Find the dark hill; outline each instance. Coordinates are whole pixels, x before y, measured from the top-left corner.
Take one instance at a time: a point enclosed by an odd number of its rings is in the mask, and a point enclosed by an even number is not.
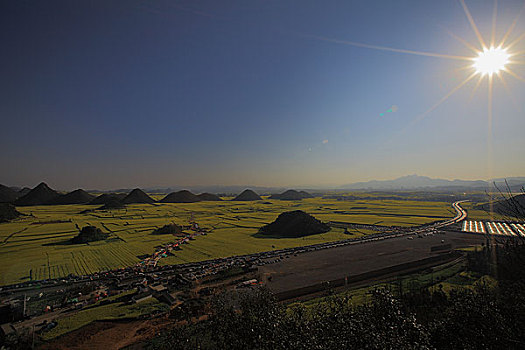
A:
[[[98,205],[104,204],[104,205],[109,203],[110,202],[116,202],[114,201],[122,202],[122,201],[126,196],[126,194],[118,193],[106,193],[100,195],[89,202],[89,204]]]
[[[97,208],[97,210],[106,210],[117,209],[121,209],[125,207],[125,204],[120,199],[113,197],[109,199],[108,199],[102,207]]]
[[[521,218],[525,218],[525,194],[521,194],[511,197],[511,198],[493,202],[492,205],[492,210],[496,213],[503,215],[517,217]],[[487,211],[491,211],[490,203],[486,203],[481,205],[476,206],[475,209]]]
[[[23,196],[30,192],[31,190],[30,188],[26,187],[23,188],[18,191],[19,197]]]
[[[161,201],[161,202],[166,203],[189,203],[198,202],[201,200],[199,197],[187,190],[182,190],[177,192],[173,192],[164,197]]]
[[[0,203],[0,223],[5,222],[7,222],[16,218],[21,215],[12,204],[6,203]]]
[[[299,191],[299,192],[303,197],[303,198],[307,199],[305,198],[313,198],[315,197],[311,194],[305,191]]]
[[[11,203],[15,201],[20,195],[18,192],[6,186],[0,184],[0,203]]]
[[[105,233],[104,233],[98,228],[94,226],[87,226],[83,227],[80,233],[72,239],[73,244],[85,243],[102,240],[106,239],[109,235]]]
[[[208,193],[202,193],[198,195],[198,198],[202,201],[222,201],[222,199],[218,196],[214,194]]]
[[[306,198],[312,198],[312,196],[306,192],[302,191],[299,192],[295,190],[288,190],[280,194],[273,194],[270,198],[270,199],[291,200],[300,200]]]
[[[42,182],[25,195],[17,199],[14,204],[20,206],[43,205],[51,201],[60,196],[58,192],[48,187],[48,185]]]
[[[251,190],[247,189],[243,191],[243,192],[233,199],[231,200],[236,201],[254,201],[263,199],[258,195],[258,194]]]
[[[85,204],[91,202],[96,196],[91,195],[80,188],[76,190],[59,196],[60,197],[55,198],[47,203],[48,204],[60,205],[71,204]]]
[[[164,225],[164,226],[153,231],[152,234],[175,234],[173,235],[181,234],[182,232],[182,227],[173,223],[171,224]]]
[[[92,212],[98,210],[105,210],[120,209],[125,208],[125,204],[122,201],[125,195],[104,194],[98,197],[97,197],[88,204],[104,204],[96,209],[88,209],[84,210],[79,214],[84,214]]]
[[[125,204],[142,203],[154,203],[155,201],[144,192],[140,189],[136,188],[136,189],[133,190],[121,201]]]
[[[259,230],[259,234],[271,236],[286,237],[298,237],[327,232],[331,229],[329,226],[321,222],[312,216],[302,211],[298,210],[296,211],[285,212],[279,215],[275,221],[269,224],[264,226]]]

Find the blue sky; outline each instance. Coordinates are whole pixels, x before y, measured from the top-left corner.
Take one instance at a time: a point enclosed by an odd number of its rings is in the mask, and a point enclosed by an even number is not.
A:
[[[0,6],[0,117],[0,160],[3,165],[0,183],[32,186],[43,180],[60,189],[213,184],[242,184],[286,186],[335,185],[372,179],[386,179],[414,173],[433,177],[475,179],[524,175],[525,83],[505,74],[508,92],[497,78],[494,87],[492,137],[488,137],[487,78],[473,94],[477,77],[418,122],[413,122],[470,74],[463,61],[421,56],[358,47],[321,39],[325,38],[412,50],[473,57],[466,47],[446,32],[450,31],[473,44],[478,42],[459,1],[84,1],[19,1],[4,1]],[[466,1],[483,37],[490,38],[493,9],[493,1]],[[522,1],[498,1],[496,38],[501,38],[523,5]],[[509,38],[509,43],[525,31],[525,12]],[[516,65],[511,68],[523,78],[525,69]],[[514,47],[516,51],[525,50],[525,39]],[[396,112],[385,112],[396,105]]]

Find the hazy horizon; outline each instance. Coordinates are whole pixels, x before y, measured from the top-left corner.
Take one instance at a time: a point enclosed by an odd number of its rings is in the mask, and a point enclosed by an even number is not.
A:
[[[57,189],[110,189],[208,185],[286,187],[338,186],[361,181],[393,179],[413,173],[434,178],[472,180],[524,176],[525,117],[525,83],[505,73],[505,84],[495,78],[492,123],[488,122],[487,79],[474,78],[439,105],[435,105],[472,73],[456,60],[388,51],[343,43],[349,42],[458,56],[474,56],[470,50],[447,32],[480,46],[459,1],[442,2],[393,1],[307,1],[303,2],[233,1],[225,5],[215,1],[93,2],[52,1],[47,3],[24,1],[3,2],[0,6],[0,42],[4,49],[0,59],[0,110],[1,184],[33,187],[42,181]],[[491,37],[493,1],[466,1],[483,37]],[[521,8],[523,1],[499,1],[495,37],[500,41]],[[512,42],[525,31],[525,18],[520,18],[507,42]],[[525,77],[525,68],[512,68],[518,76]],[[516,44],[517,50],[524,50],[525,40]]]
[[[501,177],[495,177],[490,179],[474,178],[470,179],[460,178],[439,178],[430,176],[415,174],[407,174],[402,176],[394,178],[373,178],[357,181],[351,181],[342,183],[312,184],[291,184],[277,185],[246,183],[235,183],[225,184],[217,183],[201,184],[197,183],[193,184],[181,184],[159,185],[154,184],[148,185],[134,184],[127,186],[123,186],[117,185],[109,187],[97,187],[75,186],[64,187],[45,180],[39,181],[33,184],[16,184],[0,183],[0,184],[12,187],[26,187],[33,188],[42,182],[57,190],[64,191],[70,191],[81,188],[85,190],[102,191],[109,191],[113,190],[138,188],[145,189],[171,189],[176,190],[183,189],[216,188],[247,188],[263,188],[286,189],[304,189],[321,190],[340,189],[345,186],[357,183],[373,181],[388,181],[406,177],[415,176],[428,177],[432,179],[447,180],[451,181],[455,180],[474,181],[486,181],[488,182],[499,179],[525,178],[525,175],[520,175]]]

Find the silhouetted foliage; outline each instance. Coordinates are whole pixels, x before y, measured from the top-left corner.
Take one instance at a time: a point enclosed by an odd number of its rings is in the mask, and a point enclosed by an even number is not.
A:
[[[521,187],[520,193],[516,194],[511,188],[507,181],[505,179],[505,188],[501,189],[495,182],[493,183],[496,193],[494,194],[487,193],[489,203],[483,204],[475,208],[484,210],[490,214],[495,213],[505,216],[508,221],[512,221],[517,218],[521,219],[525,219],[525,188]]]
[[[288,309],[285,305],[277,303],[269,292],[263,289],[244,290],[218,296],[207,307],[201,305],[200,314],[208,314],[208,319],[197,322],[195,316],[200,312],[192,310],[190,317],[178,318],[188,320],[186,325],[177,327],[152,340],[149,346],[153,349],[186,349],[190,348],[211,349],[521,349],[525,348],[525,276],[524,268],[525,246],[518,241],[504,245],[485,244],[482,250],[469,252],[468,267],[495,276],[499,282],[497,287],[479,284],[473,288],[456,289],[447,294],[440,288],[407,291],[395,296],[388,290],[378,289],[372,292],[368,302],[359,306],[353,305],[348,297],[336,295],[309,309],[299,304]]]
[[[32,335],[27,330],[20,333],[13,332],[7,335],[0,334],[0,349],[5,350],[3,349],[10,350],[27,350],[34,349],[33,344],[33,339]]]
[[[428,334],[422,325],[417,322],[414,315],[405,313],[401,304],[386,290],[378,290],[374,292],[371,303],[364,306],[354,307],[346,297],[333,297],[328,303],[328,308],[320,308],[307,312],[303,306],[297,306],[288,311],[285,306],[276,302],[268,291],[262,288],[235,294],[224,294],[216,298],[213,302],[208,320],[189,324],[166,333],[152,341],[151,348],[158,349],[185,349],[189,348],[216,349],[359,349],[367,348],[376,349],[425,349],[430,347]]]

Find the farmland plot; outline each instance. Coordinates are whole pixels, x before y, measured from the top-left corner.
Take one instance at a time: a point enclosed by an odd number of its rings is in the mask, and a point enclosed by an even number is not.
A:
[[[0,285],[40,279],[59,278],[70,274],[81,275],[133,265],[140,261],[139,256],[152,253],[157,247],[174,241],[174,235],[152,235],[152,231],[169,223],[187,225],[192,218],[209,232],[206,236],[198,236],[172,255],[161,260],[159,264],[173,264],[319,243],[349,238],[339,227],[326,233],[298,238],[266,238],[256,235],[260,227],[275,220],[281,212],[293,210],[302,210],[323,221],[338,221],[365,224],[412,226],[453,217],[449,203],[439,202],[380,200],[366,200],[340,201],[329,199],[313,198],[300,201],[265,200],[253,202],[236,202],[230,201],[216,202],[143,204],[129,205],[125,208],[106,211],[91,211],[96,207],[87,205],[67,205],[22,207],[16,208],[25,215],[12,222],[0,224]],[[78,234],[78,229],[91,224],[110,234],[108,240],[84,244],[71,244],[71,239]],[[374,232],[365,230],[351,230],[352,237]]]

